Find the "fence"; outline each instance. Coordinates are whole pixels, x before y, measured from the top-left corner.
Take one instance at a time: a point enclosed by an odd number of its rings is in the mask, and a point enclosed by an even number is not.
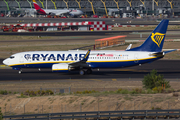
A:
[[[12,88],[8,86],[7,88],[7,86],[5,87],[0,89],[0,91],[2,90],[6,91],[5,90],[9,93],[7,94],[25,93],[27,90],[32,91],[45,90],[43,91],[50,90],[55,94],[64,93],[68,93],[80,91],[91,90],[89,91],[93,90],[101,92],[108,91],[115,91],[119,89],[118,87],[108,87],[104,86],[100,87],[97,88],[93,86],[89,86],[88,88],[82,87],[76,88],[78,87],[56,87],[52,88],[48,87],[39,87],[41,88],[34,86],[30,87],[32,88],[27,87],[29,88],[23,87],[18,87],[20,86],[14,87]],[[125,87],[124,88],[128,89],[126,90],[131,90],[129,87],[129,89]],[[96,81],[96,80],[97,79],[93,80]],[[122,86],[121,88],[123,88]]]
[[[50,119],[71,119],[84,118],[86,120],[88,118],[93,118],[98,120],[100,118],[108,119],[111,120],[112,116],[114,118],[120,117],[121,119],[126,118],[126,119],[128,118],[132,119],[139,118],[145,118],[143,119],[149,118],[153,119],[154,118],[158,119],[159,117],[162,118],[167,118],[169,119],[171,117],[175,118],[179,118],[180,116],[180,109],[176,109],[178,110],[139,110],[121,111],[107,111],[89,112],[79,112],[61,113],[55,113],[41,114],[23,115],[8,116],[4,116],[4,118],[8,118],[13,119],[11,118],[21,119],[25,119],[23,120],[30,119],[45,119],[43,120]]]
[[[114,36],[116,37],[112,37],[100,39],[95,40],[95,48],[97,49],[98,48],[102,49],[102,48],[114,46],[118,45],[122,45],[125,44],[125,37],[127,36]]]
[[[68,112],[72,112],[93,111],[106,111],[133,110],[140,110],[145,109],[149,110],[156,109],[179,109],[180,106],[179,97],[177,96],[172,97],[170,96],[163,98],[159,97],[155,98],[149,98],[149,96],[143,98],[143,100],[139,101],[139,97],[137,97],[142,95],[140,94],[118,94],[112,91],[117,91],[118,88],[115,87],[111,88],[106,88],[105,86],[100,88],[96,88],[93,86],[89,85],[89,87],[85,88],[74,88],[70,87],[52,88],[42,88],[38,89],[37,87],[33,86],[29,91],[34,90],[32,91],[39,90],[52,90],[55,94],[64,93],[68,93],[67,97],[62,95],[64,94],[53,96],[54,95],[48,96],[36,97],[30,97],[24,96],[25,98],[17,94],[15,96],[23,98],[21,99],[18,98],[14,99],[8,98],[5,100],[0,99],[0,106],[2,110],[3,115],[8,115],[29,114],[40,114],[49,113]],[[20,93],[21,90],[24,94],[27,89],[26,87],[24,88],[19,88],[18,86],[13,90],[19,90],[19,94]],[[10,87],[5,86],[8,90],[12,92],[13,89],[8,88]],[[93,92],[89,95],[84,92],[88,91],[86,92],[90,91]],[[117,96],[111,98],[109,95],[113,95],[116,94]],[[71,92],[75,92],[76,93],[71,96]],[[94,90],[100,92],[97,92],[93,93]],[[105,98],[106,94],[107,95],[109,96]],[[83,96],[87,96],[84,99]],[[39,94],[34,95],[38,96]],[[127,86],[126,89],[128,89]],[[130,87],[129,90],[131,90]],[[79,94],[84,94],[82,95]],[[36,102],[33,101],[38,101]]]
[[[42,101],[41,104],[38,105],[32,102],[33,101],[29,102],[31,98],[25,98],[23,102],[22,101],[17,104],[5,104],[3,108],[2,106],[1,108],[3,115],[7,116],[7,115],[34,114],[54,113],[59,113],[59,112],[63,113],[70,112],[80,112],[87,111],[85,112],[96,111],[115,111],[134,110],[144,110],[142,109],[151,110],[157,110],[178,109],[179,107],[179,102],[174,103],[172,102],[156,103],[150,102],[144,103],[136,101],[130,102],[113,102],[113,100],[109,99],[109,102],[105,102],[105,104],[102,99],[97,98],[90,101],[86,100],[80,101],[77,100],[79,99],[73,99],[65,101],[59,100],[59,102],[57,105],[57,100],[55,103],[54,101],[62,98],[54,98],[50,97],[48,98],[49,102],[50,102],[49,104],[48,101],[44,100],[40,100]]]
[[[0,88],[4,91],[7,90],[7,94],[11,94],[24,93],[28,90],[29,91],[38,91],[38,90],[42,91],[43,89],[43,91],[50,90],[54,93],[53,94],[67,93],[71,93],[71,87],[67,87],[53,88],[47,88],[49,87],[44,88],[40,87],[41,88],[34,87],[30,88],[20,87],[22,88],[19,87],[17,88],[8,88],[4,89],[6,88]]]

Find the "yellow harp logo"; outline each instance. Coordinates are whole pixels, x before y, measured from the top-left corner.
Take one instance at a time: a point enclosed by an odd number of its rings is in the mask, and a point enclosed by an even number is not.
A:
[[[156,32],[155,35],[153,32],[151,36],[152,41],[156,43],[158,46],[159,48],[160,46],[160,45],[165,35],[165,34],[160,33]]]

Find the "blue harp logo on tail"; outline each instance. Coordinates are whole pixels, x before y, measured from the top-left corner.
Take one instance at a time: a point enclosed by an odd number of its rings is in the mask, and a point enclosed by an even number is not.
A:
[[[157,44],[158,47],[160,47],[162,41],[165,36],[166,35],[158,32],[154,33],[152,33],[151,38],[153,42]]]

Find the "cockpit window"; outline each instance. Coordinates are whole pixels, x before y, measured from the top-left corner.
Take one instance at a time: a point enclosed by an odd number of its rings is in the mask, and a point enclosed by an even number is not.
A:
[[[10,56],[10,60],[11,59],[15,58],[15,56]]]

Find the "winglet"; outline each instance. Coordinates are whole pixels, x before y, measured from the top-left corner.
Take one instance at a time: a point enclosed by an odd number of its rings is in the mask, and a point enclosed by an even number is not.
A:
[[[125,49],[127,50],[131,49],[132,44],[131,44]]]
[[[81,61],[87,61],[89,57],[90,53],[91,50],[88,50],[88,51],[84,57]]]

